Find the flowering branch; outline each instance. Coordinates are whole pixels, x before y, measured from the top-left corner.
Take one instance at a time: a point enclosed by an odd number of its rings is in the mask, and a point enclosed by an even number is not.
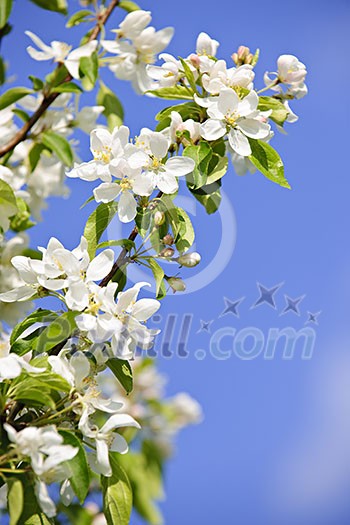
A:
[[[29,132],[46,111],[57,98],[60,93],[56,92],[44,96],[42,102],[38,108],[29,119],[9,142],[0,149],[0,158],[3,157],[12,150],[20,143],[26,139]],[[112,0],[104,12],[98,15],[97,23],[90,34],[87,41],[90,42],[96,39],[100,33],[104,25],[119,2],[119,0]],[[69,73],[60,85],[70,82],[73,78]],[[62,67],[60,63],[57,67],[58,68]]]

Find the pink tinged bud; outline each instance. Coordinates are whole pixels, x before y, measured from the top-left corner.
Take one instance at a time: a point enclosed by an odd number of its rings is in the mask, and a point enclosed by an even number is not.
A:
[[[160,211],[156,211],[156,212],[154,215],[154,222],[156,226],[161,226],[165,221],[165,215],[164,213]]]
[[[181,278],[173,277],[168,277],[166,279],[169,285],[172,289],[174,293],[178,291],[181,292],[185,291],[186,287],[185,283],[184,282]]]
[[[174,249],[170,248],[166,248],[162,250],[159,255],[162,257],[164,257],[168,258],[173,256],[175,252]]]
[[[193,253],[188,253],[184,255],[182,255],[176,259],[179,264],[186,267],[191,268],[196,266],[200,263],[201,259],[201,258],[200,254],[196,252],[191,252]]]
[[[171,234],[167,234],[167,236],[166,234],[162,240],[162,242],[166,245],[170,245],[174,244],[174,238]]]
[[[188,59],[194,67],[199,68],[200,66],[200,60],[199,56],[195,54],[191,54]]]

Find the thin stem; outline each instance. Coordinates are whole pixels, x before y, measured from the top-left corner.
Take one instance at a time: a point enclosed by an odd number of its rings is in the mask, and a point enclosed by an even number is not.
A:
[[[42,102],[38,108],[24,125],[4,147],[0,148],[0,158],[4,156],[13,149],[21,142],[25,140],[30,130],[56,99],[60,93],[50,93],[52,94],[45,95]],[[115,7],[119,4],[119,0],[112,0],[105,11],[98,16],[97,23],[89,36],[88,41],[91,41],[96,39],[100,33],[104,25],[107,21]],[[63,81],[62,84],[66,83],[72,80],[72,75],[68,75]],[[57,67],[60,68],[61,64]]]
[[[266,91],[279,84],[280,82],[278,78],[276,78],[273,82],[264,88],[261,88],[263,89],[257,91],[258,94],[260,94]]]
[[[112,280],[115,275],[121,268],[125,263],[127,258],[127,252],[128,250],[124,247],[120,253],[111,270],[107,276],[100,282],[99,286],[104,287]],[[138,231],[137,226],[135,226],[127,239],[134,241],[138,235]],[[163,193],[159,191],[154,200],[162,198]]]

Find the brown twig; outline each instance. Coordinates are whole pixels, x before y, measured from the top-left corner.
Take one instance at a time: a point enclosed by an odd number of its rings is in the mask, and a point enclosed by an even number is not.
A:
[[[30,130],[45,112],[48,108],[56,99],[60,93],[52,93],[45,96],[42,102],[38,108],[23,126],[7,144],[0,149],[0,158],[7,154],[21,142],[25,140]],[[111,0],[110,4],[102,14],[98,18],[96,26],[93,29],[89,36],[88,41],[95,40],[101,31],[102,27],[107,21],[115,7],[119,4],[119,0]],[[67,76],[62,83],[63,84],[72,80],[71,74]]]

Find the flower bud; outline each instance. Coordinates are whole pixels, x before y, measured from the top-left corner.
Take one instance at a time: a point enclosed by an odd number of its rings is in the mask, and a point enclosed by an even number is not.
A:
[[[192,65],[196,68],[199,68],[200,66],[200,59],[198,55],[193,53],[193,54],[190,55],[188,59]]]
[[[162,242],[166,245],[170,245],[174,244],[174,237],[172,235],[168,233],[163,237]]]
[[[184,266],[190,268],[197,266],[200,262],[201,258],[200,254],[196,252],[191,252],[193,253],[188,253],[180,256],[175,260],[182,266]]]
[[[156,226],[161,226],[165,221],[165,216],[164,212],[159,211],[155,211],[157,212],[154,215],[154,222]]]
[[[253,56],[250,52],[249,48],[245,46],[239,46],[237,53],[233,53],[232,58],[234,62],[237,66],[240,66],[244,64],[250,64],[253,58]]]
[[[181,291],[185,291],[186,287],[185,283],[184,282],[181,278],[175,277],[168,277],[166,279],[168,283],[172,289],[175,294],[178,291],[183,292]]]
[[[170,248],[166,248],[162,250],[159,255],[162,257],[164,257],[168,258],[173,256],[175,252],[174,249]]]

